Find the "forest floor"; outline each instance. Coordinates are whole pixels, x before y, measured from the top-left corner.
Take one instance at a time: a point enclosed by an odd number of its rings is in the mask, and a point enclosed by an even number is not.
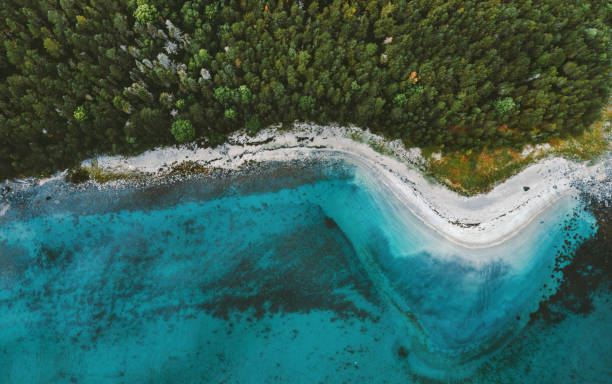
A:
[[[486,149],[479,153],[454,152],[446,154],[435,153],[430,149],[423,149],[423,155],[427,160],[424,170],[432,177],[449,188],[463,195],[473,195],[490,191],[497,184],[516,174],[529,165],[548,156],[558,156],[573,160],[595,160],[605,152],[612,147],[612,105],[608,105],[600,120],[594,124],[580,136],[563,139],[555,139],[548,143],[535,146],[529,146],[520,152],[510,148]]]

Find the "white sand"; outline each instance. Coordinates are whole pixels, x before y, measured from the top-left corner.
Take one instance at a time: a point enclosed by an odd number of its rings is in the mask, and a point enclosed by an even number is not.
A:
[[[272,128],[262,131],[255,137],[239,134],[232,135],[228,143],[216,148],[196,149],[167,147],[153,150],[131,158],[116,157],[98,157],[98,166],[107,169],[153,173],[162,173],[172,165],[188,160],[212,167],[235,169],[250,161],[261,162],[279,160],[305,159],[324,156],[340,156],[368,170],[374,182],[393,194],[426,224],[454,243],[471,248],[489,247],[504,241],[520,230],[546,208],[562,197],[578,192],[570,185],[573,181],[596,177],[601,174],[604,163],[588,166],[584,163],[576,163],[560,158],[549,158],[533,165],[494,188],[491,192],[471,197],[464,197],[439,184],[428,181],[417,167],[424,161],[418,149],[405,149],[399,141],[385,142],[381,137],[353,127],[319,126],[301,123],[289,132]],[[367,142],[384,143],[393,155],[382,155],[371,148]],[[524,191],[523,187],[529,187],[529,191]]]

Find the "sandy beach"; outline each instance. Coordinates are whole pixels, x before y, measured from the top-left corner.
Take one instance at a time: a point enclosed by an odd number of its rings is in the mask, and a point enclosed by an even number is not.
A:
[[[162,174],[172,166],[185,161],[193,161],[208,167],[235,169],[251,162],[282,161],[330,156],[338,156],[369,171],[373,183],[385,188],[393,194],[426,224],[454,243],[469,248],[489,247],[500,243],[511,237],[531,221],[542,211],[562,197],[579,192],[571,185],[576,181],[603,177],[605,169],[603,163],[590,164],[573,162],[557,157],[548,158],[530,166],[521,172],[498,185],[488,193],[469,197],[462,196],[441,185],[427,179],[418,168],[423,161],[418,148],[406,149],[399,141],[385,142],[385,148],[393,153],[380,154],[367,144],[383,142],[382,138],[367,131],[352,127],[319,126],[308,124],[300,124],[290,131],[269,128],[252,137],[239,133],[231,136],[227,144],[214,148],[169,147],[152,150],[135,157],[104,156],[97,158],[98,167],[108,170]],[[91,165],[92,161],[88,159],[83,165]]]

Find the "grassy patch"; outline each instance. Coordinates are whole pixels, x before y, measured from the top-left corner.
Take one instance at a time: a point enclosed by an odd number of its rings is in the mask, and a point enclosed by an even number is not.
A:
[[[139,179],[143,177],[143,175],[139,173],[134,173],[118,171],[107,170],[100,167],[99,166],[96,160],[92,160],[92,167],[85,167],[89,172],[90,179],[95,181],[101,184],[112,181],[125,180],[135,180]]]
[[[484,152],[468,154],[457,152],[445,155],[439,160],[430,159],[427,172],[454,191],[466,195],[472,195],[488,191],[497,183],[515,174],[534,160],[530,157],[521,158],[519,154],[507,149]]]
[[[89,180],[90,176],[89,170],[86,168],[80,166],[70,170],[65,177],[66,181],[73,183],[78,184],[85,182]]]
[[[95,159],[90,167],[86,167],[80,166],[74,169],[70,170],[66,176],[66,180],[75,183],[82,183],[89,180],[93,180],[101,184],[113,181],[124,180],[142,180],[148,177],[156,178],[157,176],[140,172],[131,172],[112,170],[101,168]],[[210,173],[213,169],[194,161],[186,161],[173,165],[163,172],[160,168],[160,177],[193,175]]]
[[[569,159],[582,161],[595,159],[611,148],[610,138],[611,134],[610,123],[612,119],[612,107],[608,107],[601,120],[597,122],[580,136],[568,138],[563,140],[559,139],[551,140],[549,148],[538,150],[522,157],[520,152],[508,148],[492,150],[486,149],[480,153],[473,153],[455,152],[446,154],[437,160],[430,156],[431,151],[424,152],[429,160],[429,164],[424,171],[456,192],[466,195],[472,195],[489,191],[498,183],[514,175],[533,162],[550,155],[562,156]]]
[[[364,141],[363,134],[360,132],[351,132],[350,134],[350,138],[354,141],[361,143],[365,142]]]
[[[612,122],[612,106],[608,106],[601,120],[595,123],[589,130],[585,131],[582,135],[564,140],[553,140],[551,143],[552,149],[552,153],[571,159],[578,160],[590,160],[595,159],[602,155],[606,150],[610,149],[611,145],[610,140],[612,135],[612,131],[610,125]]]
[[[73,183],[82,183],[89,180],[93,180],[101,184],[112,181],[123,180],[135,180],[140,179],[144,176],[139,173],[133,173],[107,170],[100,167],[99,166],[96,160],[92,160],[92,166],[88,167],[80,166],[70,170],[66,176],[66,180]]]
[[[370,139],[367,144],[371,148],[375,151],[381,154],[392,157],[395,156],[395,152],[389,148],[387,142],[384,140]]]
[[[174,175],[184,175],[207,174],[214,170],[194,161],[189,160],[180,163],[171,167],[170,171],[166,174],[171,176]]]

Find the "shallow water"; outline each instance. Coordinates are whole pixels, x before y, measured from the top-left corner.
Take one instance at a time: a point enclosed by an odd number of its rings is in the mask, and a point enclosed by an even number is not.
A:
[[[103,190],[75,190],[59,181],[14,195],[10,210],[0,220],[0,376],[10,383],[80,382],[86,383],[133,382],[172,383],[233,382],[420,382],[458,380],[473,382],[527,382],[537,378],[526,373],[526,363],[536,359],[528,371],[544,373],[550,369],[556,371],[555,383],[578,382],[562,372],[572,367],[557,362],[572,357],[577,343],[581,343],[581,361],[591,363],[587,377],[610,383],[612,374],[604,361],[611,361],[610,326],[612,319],[608,290],[598,290],[593,311],[587,315],[571,315],[558,324],[533,319],[533,313],[556,292],[563,281],[561,254],[569,254],[598,230],[596,220],[579,200],[568,198],[554,204],[518,234],[497,247],[470,250],[448,242],[420,222],[379,185],[373,185],[367,171],[345,162],[322,163],[302,165],[286,163],[243,175],[200,178],[171,184]],[[590,336],[594,347],[584,348]]]

